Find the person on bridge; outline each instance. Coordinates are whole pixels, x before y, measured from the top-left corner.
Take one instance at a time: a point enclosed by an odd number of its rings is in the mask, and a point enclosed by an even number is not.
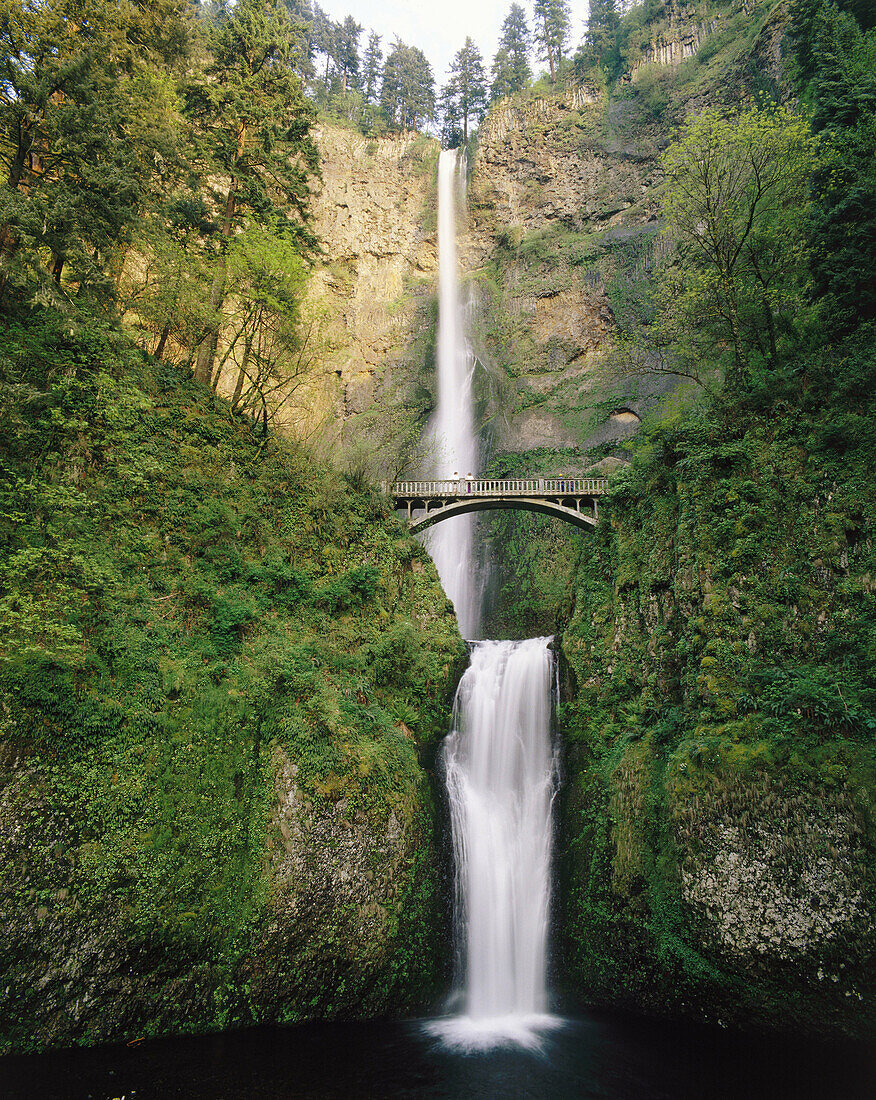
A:
[[[466,476],[467,493],[468,491],[469,495],[472,492],[473,476],[470,472]]]

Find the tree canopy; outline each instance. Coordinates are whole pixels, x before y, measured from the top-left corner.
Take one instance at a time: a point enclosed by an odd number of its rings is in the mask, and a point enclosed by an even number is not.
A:
[[[525,12],[521,5],[514,3],[510,8],[502,26],[498,49],[494,58],[491,74],[492,80],[490,95],[491,102],[496,102],[502,98],[520,91],[528,85],[532,77],[528,59],[530,50],[530,35]]]
[[[729,343],[734,357],[727,373],[731,384],[740,385],[750,376],[754,356],[775,367],[784,335],[793,327],[795,311],[803,301],[806,278],[806,258],[799,226],[801,210],[807,208],[809,179],[815,163],[816,146],[805,117],[784,107],[749,108],[731,115],[712,107],[687,122],[677,141],[668,147],[662,158],[666,179],[663,210],[688,259],[678,286],[673,291],[678,308],[691,311],[698,329]]]
[[[470,123],[480,121],[483,117],[487,103],[487,90],[486,77],[480,52],[469,36],[463,46],[456,54],[451,65],[451,77],[441,94],[441,107],[444,120],[443,135],[445,143],[451,147],[468,141]]]
[[[414,130],[433,117],[435,108],[434,79],[430,65],[422,51],[415,47],[411,47],[396,38],[388,55],[384,66],[380,102],[390,126],[400,130]]]

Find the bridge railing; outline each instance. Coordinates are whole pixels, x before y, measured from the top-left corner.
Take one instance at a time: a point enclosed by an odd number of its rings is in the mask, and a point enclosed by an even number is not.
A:
[[[570,478],[482,479],[466,478],[425,481],[404,481],[383,484],[384,491],[396,498],[426,498],[455,497],[466,495],[495,497],[500,496],[599,496],[607,490],[608,481],[604,478]]]

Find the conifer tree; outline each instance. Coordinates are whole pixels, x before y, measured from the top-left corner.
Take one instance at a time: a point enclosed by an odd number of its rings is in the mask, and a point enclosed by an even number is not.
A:
[[[534,38],[539,50],[539,56],[548,62],[551,80],[555,81],[561,68],[570,30],[570,10],[567,0],[534,0]]]
[[[456,87],[451,80],[441,91],[438,102],[437,109],[442,122],[440,138],[443,146],[449,149],[455,148],[462,144],[464,140],[459,104]]]
[[[434,81],[430,65],[421,51],[396,39],[384,64],[381,92],[381,106],[391,127],[400,130],[414,130],[433,117],[435,106]]]
[[[500,46],[495,54],[491,71],[490,104],[495,103],[512,94],[514,89],[513,87],[512,68],[510,56],[506,48]]]
[[[531,44],[530,34],[524,10],[520,4],[513,3],[503,23],[500,40],[500,46],[507,50],[511,64],[512,91],[519,91],[528,84],[532,75],[528,60]]]
[[[336,59],[341,78],[341,91],[345,95],[349,88],[354,88],[358,86],[360,71],[359,50],[359,41],[363,27],[354,20],[352,16],[347,16],[342,23],[337,24],[336,53]]]
[[[469,131],[469,122],[479,122],[485,112],[487,101],[487,84],[481,54],[471,38],[467,37],[464,46],[457,52],[451,65],[451,79],[442,92],[442,102],[462,125],[462,141],[467,144]]]
[[[176,127],[172,84],[161,69],[184,51],[188,34],[183,0],[158,0],[148,5],[91,0],[43,0],[39,5],[18,0],[2,0],[0,7],[0,235],[0,293],[12,282],[25,297],[38,293],[60,305],[66,300],[62,280],[81,295],[86,290],[106,300],[114,293],[112,272],[118,248],[128,241],[141,212],[163,186],[160,175],[174,159]]]
[[[530,45],[530,38],[524,10],[519,4],[513,3],[503,23],[498,49],[493,62],[492,71],[491,102],[495,102],[526,87],[531,80],[532,75],[528,60]]]
[[[617,0],[590,0],[586,42],[593,61],[604,66],[611,72],[615,70],[619,60],[618,45],[618,34],[620,22]]]
[[[372,31],[369,35],[368,43],[364,56],[363,79],[362,83],[364,99],[367,105],[377,103],[383,60],[382,52],[380,47],[381,37]]]
[[[291,19],[296,51],[294,63],[296,70],[307,85],[313,80],[315,69],[313,61],[314,47],[313,35],[314,31],[314,12],[310,0],[283,0]]]
[[[328,96],[333,72],[338,69],[337,59],[339,40],[339,27],[318,5],[314,3],[313,12],[312,35],[313,48],[316,52],[322,54],[324,58],[324,65],[321,83],[316,86],[315,91],[318,99],[325,101]]]

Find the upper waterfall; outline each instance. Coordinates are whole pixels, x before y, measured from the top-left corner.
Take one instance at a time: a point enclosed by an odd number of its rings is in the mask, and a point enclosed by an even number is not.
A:
[[[457,250],[457,209],[465,199],[466,160],[453,149],[440,154],[438,169],[439,316],[437,345],[438,387],[436,410],[429,429],[429,437],[435,452],[429,464],[443,477],[475,475],[478,471],[478,447],[474,421],[472,384],[475,359],[465,334],[465,311],[460,292]],[[481,592],[474,542],[474,518],[467,515],[447,521],[428,535],[427,545],[445,589],[453,603],[463,636],[471,639],[479,637]]]

